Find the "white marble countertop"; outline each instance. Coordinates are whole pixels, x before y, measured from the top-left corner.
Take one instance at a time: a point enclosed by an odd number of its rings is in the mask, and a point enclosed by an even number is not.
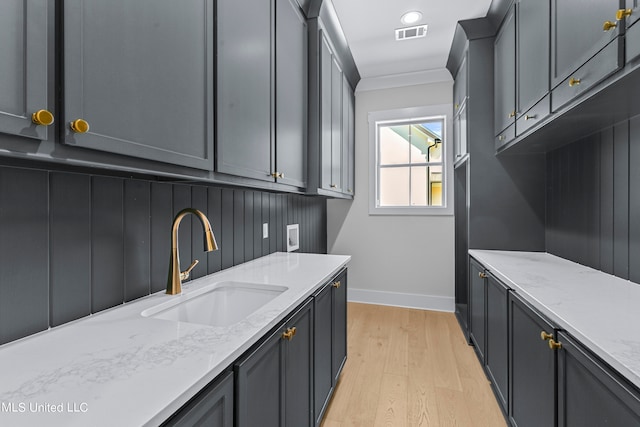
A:
[[[483,264],[491,273],[510,287],[560,328],[565,330],[618,371],[640,389],[640,285],[558,257],[547,253],[477,250],[470,250],[469,254]]]
[[[131,426],[158,425],[178,409],[315,291],[349,262],[350,256],[276,253],[187,283],[182,287],[185,295],[217,282],[232,281],[279,285],[289,288],[239,323],[228,327],[215,327],[143,317],[140,312],[179,296],[170,296],[161,292],[0,347],[0,426]]]

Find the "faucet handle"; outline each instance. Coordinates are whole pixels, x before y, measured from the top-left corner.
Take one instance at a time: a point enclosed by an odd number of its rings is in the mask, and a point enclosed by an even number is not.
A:
[[[199,262],[196,258],[186,270],[180,273],[180,280],[183,281],[189,278],[190,273],[193,269]]]

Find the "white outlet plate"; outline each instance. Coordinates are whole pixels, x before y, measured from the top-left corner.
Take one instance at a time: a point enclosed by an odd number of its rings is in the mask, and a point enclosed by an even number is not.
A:
[[[268,223],[263,223],[263,239],[267,239],[269,236],[269,228]]]
[[[299,224],[291,224],[287,226],[287,252],[291,252],[299,249]]]

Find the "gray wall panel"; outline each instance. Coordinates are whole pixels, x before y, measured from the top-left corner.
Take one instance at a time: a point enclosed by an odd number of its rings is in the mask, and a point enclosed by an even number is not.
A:
[[[208,210],[210,222],[219,247],[217,251],[208,252],[208,273],[210,274],[222,270],[222,253],[220,248],[222,232],[222,212],[221,208],[222,200],[222,190],[218,188],[208,188]]]
[[[277,219],[276,194],[270,193],[269,196],[269,253],[274,253],[277,249]]]
[[[261,192],[254,192],[254,257],[256,258],[262,256],[262,247],[263,243],[262,232],[262,200],[263,200]]]
[[[50,326],[56,326],[91,314],[91,268],[91,221],[90,204],[91,184],[89,176],[63,173],[51,173],[50,179]]]
[[[640,283],[640,166],[640,117],[637,117],[630,121],[630,129],[629,134],[630,138],[629,157],[629,163],[634,166],[630,168],[629,186],[629,277],[632,282]]]
[[[233,219],[234,223],[233,228],[233,265],[237,265],[243,263],[245,260],[244,245],[244,234],[245,230],[244,225],[244,200],[245,198],[244,191],[239,190],[235,190],[233,198]]]
[[[262,193],[262,224],[268,223],[270,222],[269,215],[269,193]],[[272,236],[269,233],[269,237],[265,239],[262,239],[262,255],[269,255],[269,243]],[[261,229],[261,235],[262,233],[262,227]]]
[[[244,257],[246,261],[254,259],[254,193],[251,191],[244,191]]]
[[[207,275],[208,267],[208,256],[204,249],[204,230],[199,220],[192,216],[192,233],[191,240],[192,260],[198,260],[199,262],[191,272],[190,277],[194,279]],[[209,220],[208,211],[208,201],[207,188],[202,186],[192,186],[192,202],[191,207],[199,210],[205,214]]]
[[[614,127],[614,274],[625,279],[629,279],[629,142],[628,121]]]
[[[124,188],[124,233],[125,301],[130,301],[149,294],[151,289],[150,284],[150,274],[151,270],[150,263],[150,202],[151,196],[150,185],[149,181],[133,180],[126,180]]]
[[[96,312],[124,303],[124,245],[123,241],[124,229],[123,204],[124,184],[121,178],[93,177],[91,191],[92,202],[91,207],[91,297],[92,303],[91,312]]]
[[[166,289],[168,277],[168,271],[171,247],[171,229],[173,218],[173,188],[170,183],[151,183],[151,292],[160,291]]]
[[[613,129],[609,129],[601,132],[600,157],[600,267],[603,272],[613,274],[614,257],[613,236],[614,194],[614,168]]]
[[[234,248],[234,219],[233,215],[234,191],[229,189],[222,189],[221,210],[222,210],[221,225],[222,223],[220,240],[219,244],[222,257],[222,270],[233,266]]]
[[[0,345],[5,343],[47,329],[49,325],[49,269],[48,260],[49,238],[48,201],[48,174],[44,172],[0,167],[0,334]]]
[[[179,226],[178,237],[178,246],[180,261],[180,268],[182,272],[190,265],[193,259],[191,255],[191,231],[193,216],[191,215],[186,215],[182,220]],[[173,217],[175,217],[180,210],[190,207],[192,203],[191,196],[191,188],[187,185],[173,185]]]

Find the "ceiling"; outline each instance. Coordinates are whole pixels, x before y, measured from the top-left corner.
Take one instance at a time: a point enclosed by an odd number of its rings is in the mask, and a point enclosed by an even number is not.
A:
[[[452,42],[457,21],[487,16],[486,15],[492,0],[331,0],[333,4],[362,79],[389,76],[408,73],[429,72],[444,69]],[[428,24],[427,37],[401,41],[395,41],[395,29],[408,26],[401,23],[400,18],[406,11],[419,10],[423,16],[421,20],[412,25]]]

